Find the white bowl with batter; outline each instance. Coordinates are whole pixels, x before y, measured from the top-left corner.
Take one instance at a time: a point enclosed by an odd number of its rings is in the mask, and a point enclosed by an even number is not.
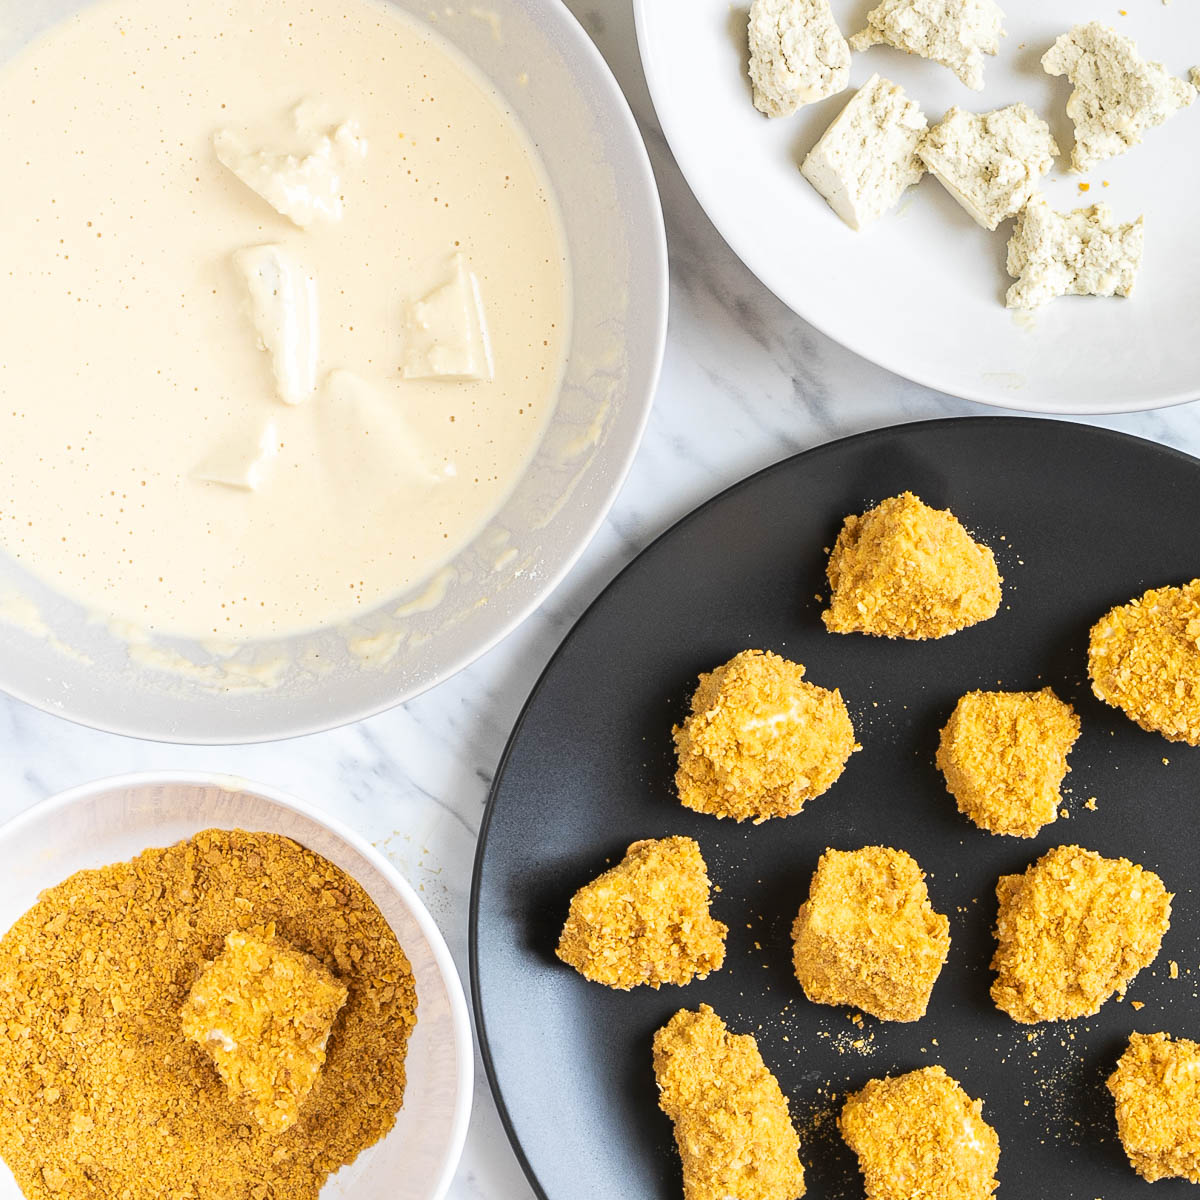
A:
[[[463,990],[442,934],[410,885],[380,853],[347,827],[282,792],[233,777],[174,772],[117,776],[76,787],[44,801],[0,827],[0,858],[7,866],[0,880],[0,935],[36,903],[40,893],[79,871],[127,861],[151,848],[167,847],[209,828],[239,829],[288,837],[333,863],[360,884],[383,913],[411,963],[417,995],[418,1017],[405,1057],[407,1080],[403,1105],[389,1134],[325,1182],[321,1200],[440,1200],[450,1185],[462,1152],[470,1116],[473,1076],[472,1038]],[[11,1173],[0,1160],[0,1200],[22,1200]]]
[[[360,718],[419,693],[476,658],[532,610],[564,574],[602,521],[635,452],[657,382],[666,320],[666,259],[660,208],[643,146],[617,84],[569,12],[553,0],[506,0],[433,10],[412,0],[325,0],[298,10],[281,0],[166,6],[142,0],[39,0],[0,20],[0,96],[0,152],[20,203],[0,233],[8,279],[0,278],[0,307],[12,347],[0,372],[0,688],[35,705],[96,727],[165,741],[242,742],[302,734]],[[353,121],[368,143],[331,189],[340,224],[301,223],[246,185],[211,150],[211,134],[229,127],[244,146],[307,154],[286,142],[289,119],[300,129]],[[267,242],[320,287],[317,388],[272,374],[247,320],[235,253]],[[425,379],[436,356],[399,349],[421,300],[441,296],[448,251],[465,256],[491,334],[490,378]],[[483,359],[451,345],[451,370],[472,373]],[[335,155],[358,144],[349,136],[320,150]]]

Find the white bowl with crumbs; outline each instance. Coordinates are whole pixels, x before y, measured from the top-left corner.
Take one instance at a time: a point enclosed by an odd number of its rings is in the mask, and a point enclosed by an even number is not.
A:
[[[399,943],[410,965],[417,998],[417,1022],[407,1041],[403,1103],[389,1132],[328,1178],[319,1191],[322,1200],[439,1200],[446,1193],[460,1158],[469,1118],[473,1073],[472,1041],[464,996],[451,956],[432,918],[409,885],[380,853],[338,822],[273,789],[224,776],[164,772],[116,777],[78,787],[42,802],[0,828],[0,854],[7,866],[0,884],[0,931],[6,933],[50,890],[77,873],[125,863],[151,849],[170,847],[207,830],[240,831],[291,840],[355,882]],[[238,880],[239,905],[252,904],[268,885],[268,867]],[[90,1106],[95,1126],[80,1150],[103,1145],[105,1105],[112,1097]],[[23,1193],[9,1168],[0,1162],[0,1200],[21,1200]],[[333,1070],[336,1038],[351,1039],[349,1017],[338,1014],[324,1070]],[[89,901],[72,900],[65,924],[100,910]],[[186,1058],[186,1042],[156,1050],[157,1059]],[[131,907],[154,895],[154,887],[130,890]],[[378,1075],[364,1061],[351,1087]],[[210,876],[196,872],[205,898],[211,900]],[[95,1005],[81,989],[84,1012]],[[77,1096],[72,1102],[72,1121],[81,1110]],[[137,1090],[140,1080],[127,1081],[127,1090]],[[50,1183],[57,1168],[46,1166]],[[290,1129],[277,1144],[287,1146]],[[152,963],[141,974],[153,975]]]

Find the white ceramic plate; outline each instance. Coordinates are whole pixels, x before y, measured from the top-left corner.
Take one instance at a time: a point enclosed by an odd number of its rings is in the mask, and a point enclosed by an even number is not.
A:
[[[329,1179],[321,1193],[324,1200],[441,1200],[449,1186],[462,1151],[469,1119],[473,1073],[472,1041],[462,986],[439,930],[411,887],[379,853],[343,825],[273,789],[228,777],[163,772],[112,778],[76,788],[47,800],[0,827],[0,934],[36,902],[39,893],[77,871],[128,860],[148,848],[167,846],[207,828],[235,828],[286,835],[349,873],[378,905],[411,961],[418,998],[418,1021],[407,1048],[405,1102],[390,1133]],[[0,1200],[22,1200],[22,1194],[8,1169],[0,1161]]]
[[[1122,220],[1146,214],[1146,252],[1135,292],[1129,299],[1062,298],[1030,320],[1017,318],[1002,304],[1009,279],[1004,266],[1009,223],[993,234],[978,227],[931,176],[909,191],[898,209],[861,234],[846,228],[798,172],[798,163],[850,97],[850,91],[802,109],[794,117],[769,120],[753,109],[746,69],[745,0],[633,0],[641,53],[657,113],[681,169],[715,226],[751,270],[794,311],[848,348],[908,378],[955,395],[1001,406],[1048,412],[1099,413],[1165,406],[1200,396],[1200,341],[1194,329],[1200,302],[1200,102],[1147,133],[1145,143],[1083,177],[1056,169],[1043,187],[1052,205],[1063,210],[1103,199]],[[934,123],[952,104],[981,113],[1022,99],[1047,119],[1067,158],[1074,139],[1064,109],[1071,85],[1042,71],[1038,60],[1056,37],[1075,23],[1099,18],[1137,41],[1141,52],[1181,76],[1200,61],[1200,6],[1192,0],[1110,0],[1002,0],[1008,34],[997,57],[985,59],[985,91],[972,93],[944,67],[880,46],[852,57],[851,89],[878,72],[904,87]],[[847,37],[863,28],[871,0],[832,0],[833,12]]]

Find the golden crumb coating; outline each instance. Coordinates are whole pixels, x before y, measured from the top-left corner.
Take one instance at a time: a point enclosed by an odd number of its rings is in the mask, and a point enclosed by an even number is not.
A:
[[[1149,590],[1139,598],[1111,610],[1091,629],[1089,648],[1089,672],[1095,696],[1122,711],[1144,729],[1161,733],[1166,739],[1200,746],[1200,578],[1180,587],[1166,587]]]
[[[883,1020],[915,1021],[925,1014],[933,986],[949,954],[949,919],[933,910],[920,866],[904,851],[871,845],[853,852],[827,850],[821,857],[811,883],[808,901],[802,904],[792,927],[794,971],[809,1000],[819,1003],[855,1006]]]
[[[674,1122],[677,1147],[683,1164],[684,1200],[796,1200],[805,1193],[803,1169],[799,1161],[799,1140],[789,1114],[789,1105],[773,1074],[766,1068],[753,1035],[732,1035],[710,1006],[701,1004],[699,1012],[680,1010],[653,1037],[653,1060],[661,1108]]]
[[[1132,1033],[1128,1046],[1106,1084],[1113,1096],[1119,1135],[1132,1166],[1142,1177],[1151,1182],[1166,1177],[1181,1177],[1200,1184],[1200,1043],[1184,1039],[1173,1040],[1163,1032],[1152,1034]]]
[[[348,998],[348,990],[317,958],[297,950],[276,934],[274,925],[228,933],[222,953],[202,968],[181,1010],[182,1033],[209,1054],[222,1081],[263,1130],[279,1135],[294,1125],[326,1059],[326,1047],[335,1018]]]
[[[982,1101],[972,1100],[941,1066],[932,1066],[892,1078],[870,1080],[862,1090],[847,1099],[838,1122],[843,1138],[858,1157],[868,1200],[987,1200],[999,1185],[995,1175],[999,1157],[999,1142],[996,1132],[982,1117]]]
[[[747,650],[711,672],[701,675],[691,703],[691,714],[673,731],[678,760],[676,783],[681,802],[689,808],[723,818],[762,820],[799,813],[805,802],[825,792],[839,778],[851,753],[858,749],[848,712],[838,690],[830,691],[802,680],[805,668],[769,651]]]
[[[936,761],[961,812],[982,829],[995,833],[1029,838],[1058,817],[1062,781],[1069,769],[1066,759],[1080,732],[1080,722],[1072,706],[1062,702],[1049,687],[1037,692],[971,692],[961,697],[941,734]]]
[[[623,990],[645,983],[656,989],[663,983],[682,985],[722,967],[727,926],[709,916],[710,883],[698,843],[688,837],[677,836],[658,840],[641,840],[630,845],[623,860],[574,894],[557,949],[557,956],[590,980]]]
[[[997,946],[991,966],[998,973],[990,992],[997,1006],[1022,1024],[1094,1015],[1112,994],[1124,991],[1136,973],[1155,959],[1169,924],[1172,897],[1156,874],[1124,859],[1110,859],[1077,846],[1057,846],[1019,875],[1001,876],[996,888],[1000,906],[995,931]]]
[[[846,516],[826,569],[832,593],[829,608],[821,615],[829,632],[856,633],[920,640],[946,636],[994,616],[1001,601],[1001,581],[991,549],[972,539],[952,512],[930,508],[910,491],[885,500],[861,516]]]

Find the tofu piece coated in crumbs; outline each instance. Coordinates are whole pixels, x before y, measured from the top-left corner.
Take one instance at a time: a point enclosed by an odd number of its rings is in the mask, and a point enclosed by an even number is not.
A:
[[[998,1185],[995,1175],[999,1157],[999,1142],[996,1132],[982,1117],[982,1101],[972,1100],[941,1066],[932,1066],[896,1077],[873,1080],[846,1101],[838,1123],[844,1140],[858,1156],[868,1200],[988,1200]]]
[[[960,811],[985,831],[1019,837],[1031,837],[1058,817],[1062,782],[1069,769],[1066,759],[1080,732],[1080,722],[1072,706],[1060,700],[1049,687],[1037,692],[971,692],[961,697],[941,734],[936,762]]]
[[[1019,213],[1035,194],[1041,177],[1049,171],[1059,151],[1046,122],[1022,102],[984,114],[970,113],[956,107],[950,109],[941,122],[930,130],[918,151],[926,167],[981,227],[994,231],[1001,222]]]
[[[1098,204],[1064,213],[1053,211],[1043,197],[1035,196],[1018,218],[1008,246],[1007,270],[1017,281],[1007,290],[1006,303],[1008,308],[1035,309],[1062,295],[1128,296],[1132,290],[1145,246],[1143,219],[1139,216],[1134,223],[1118,224],[1107,205]]]
[[[800,171],[824,198],[837,215],[854,230],[861,230],[895,206],[906,189],[919,181],[925,170],[917,151],[928,124],[918,105],[906,96],[903,89],[876,74],[856,92],[804,159]]]
[[[1097,698],[1123,711],[1143,729],[1160,732],[1166,739],[1200,746],[1200,578],[1184,586],[1151,589],[1137,599],[1113,609],[1092,627],[1089,643],[1089,675]]]
[[[849,80],[850,50],[834,19],[828,0],[753,0],[749,13],[748,28],[750,55],[749,67],[755,107],[769,117],[790,116],[800,107],[845,90]]]
[[[852,50],[861,51],[881,43],[939,63],[951,69],[965,85],[976,91],[983,89],[983,54],[996,55],[999,49],[1004,13],[992,0],[885,0],[869,12],[865,29],[850,38]]]
[[[789,1114],[788,1101],[764,1063],[753,1035],[732,1035],[710,1006],[702,1004],[698,1012],[680,1010],[653,1037],[653,1059],[661,1109],[674,1121],[676,1142],[683,1165],[684,1200],[797,1200],[805,1194],[804,1173],[798,1157],[799,1140]]]
[[[1140,143],[1145,130],[1161,124],[1176,111],[1191,104],[1198,93],[1195,86],[1170,74],[1162,64],[1143,60],[1133,40],[1096,21],[1074,26],[1068,33],[1061,35],[1041,59],[1044,71],[1053,76],[1066,75],[1075,87],[1067,103],[1067,114],[1074,123],[1076,140],[1072,155],[1072,169],[1081,172]]]
[[[947,636],[995,615],[1001,601],[1001,581],[991,549],[972,540],[957,518],[947,510],[934,510],[909,491],[887,499],[861,516],[846,516],[826,569],[831,589],[830,607],[821,615],[828,631],[836,633],[859,633],[917,640]]]
[[[558,957],[588,979],[623,991],[644,983],[656,989],[663,983],[682,985],[722,967],[727,926],[709,916],[710,883],[699,845],[691,838],[678,836],[632,843],[622,862],[580,889],[573,897],[557,949]]]
[[[948,918],[933,911],[921,868],[906,852],[872,845],[853,852],[825,850],[812,879],[808,900],[801,906],[792,928],[794,971],[810,1002],[858,1007],[882,1020],[911,1022],[925,1015],[932,989],[948,955],[950,943]]]
[[[222,953],[202,969],[181,1009],[183,1033],[209,1054],[231,1094],[242,1099],[256,1123],[270,1133],[281,1134],[295,1123],[325,1061],[325,1050],[335,1018],[348,997],[348,990],[316,959],[293,948],[269,926],[228,933]]]
[[[808,800],[824,793],[839,778],[851,753],[858,749],[849,715],[838,690],[831,691],[804,681],[804,667],[768,651],[747,650],[711,672],[701,675],[691,703],[691,714],[673,731],[678,763],[675,781],[682,804],[690,809],[740,821],[751,818],[757,825],[768,818],[795,815]]]
[[[1184,1039],[1172,1040],[1168,1033],[1143,1034],[1135,1032],[1106,1086],[1113,1096],[1119,1136],[1133,1168],[1147,1181],[1176,1177],[1200,1184],[1200,1043]]]
[[[1172,898],[1157,875],[1123,858],[1110,859],[1077,846],[1057,846],[1020,874],[1001,877],[996,887],[999,909],[995,931],[997,946],[991,965],[997,974],[990,991],[995,1004],[1021,1024],[1094,1015],[1113,994],[1123,992],[1138,972],[1155,959],[1169,925]]]

